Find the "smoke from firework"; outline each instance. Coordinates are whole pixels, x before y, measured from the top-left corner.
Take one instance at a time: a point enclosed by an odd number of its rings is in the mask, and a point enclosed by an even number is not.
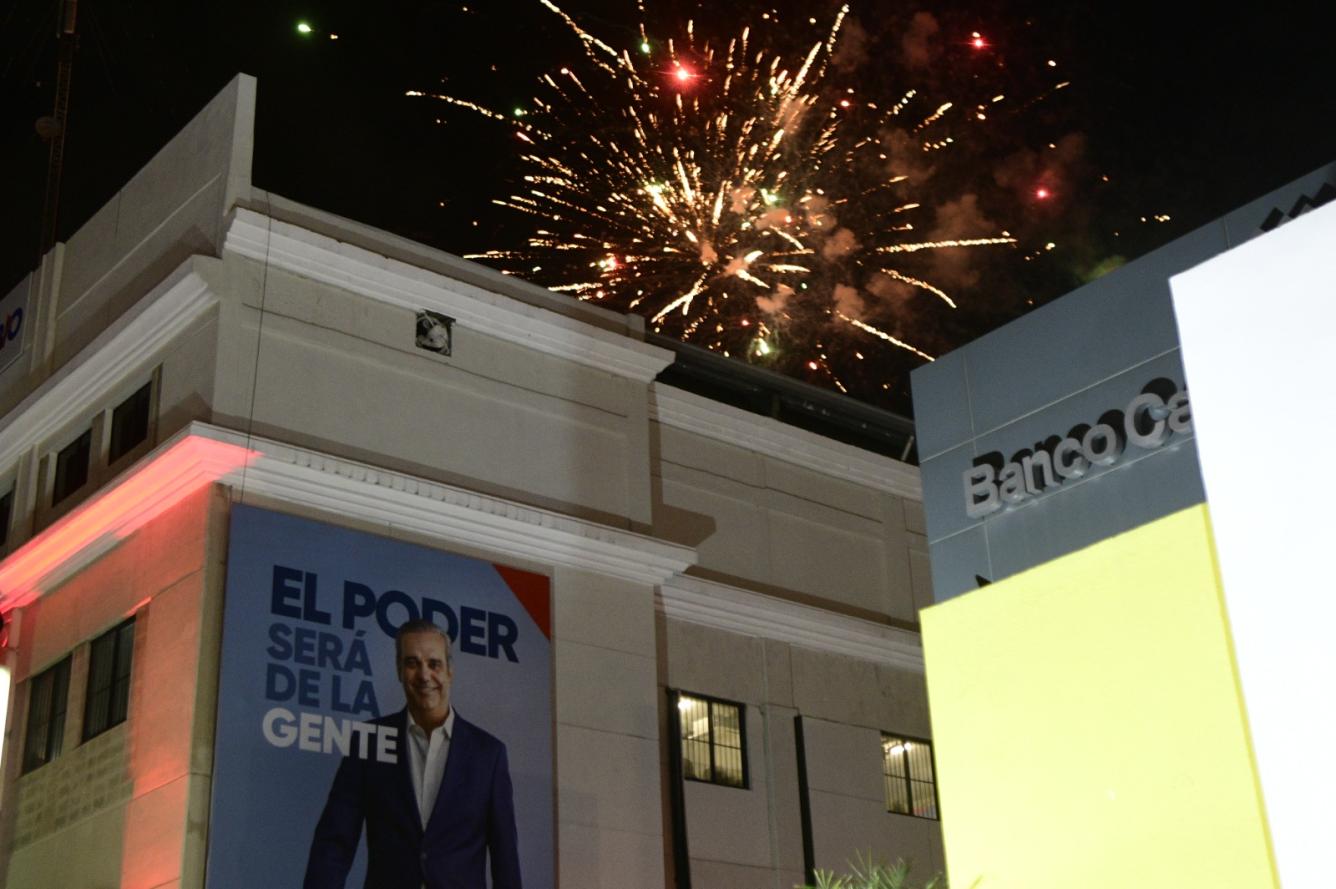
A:
[[[582,50],[581,60],[541,76],[538,95],[511,117],[458,96],[436,95],[438,99],[514,126],[525,171],[522,188],[496,202],[531,219],[531,233],[524,248],[491,250],[476,256],[557,290],[647,316],[656,331],[784,370],[813,368],[845,392],[847,376],[865,397],[878,385],[856,366],[871,349],[885,349],[899,358],[878,363],[883,376],[924,361],[947,344],[935,315],[952,312],[979,281],[968,254],[980,248],[1005,249],[1016,240],[988,217],[972,192],[943,193],[953,154],[1006,99],[998,93],[964,102],[927,99],[911,87],[886,96],[864,95],[847,84],[876,48],[843,6],[824,24],[807,19],[813,37],[796,53],[775,48],[795,36],[769,17],[722,39],[698,35],[694,21],[663,42],[640,23],[638,44],[616,47],[605,42],[548,0],[539,1],[564,22]],[[919,12],[899,39],[902,70],[932,65],[941,52],[936,19]]]

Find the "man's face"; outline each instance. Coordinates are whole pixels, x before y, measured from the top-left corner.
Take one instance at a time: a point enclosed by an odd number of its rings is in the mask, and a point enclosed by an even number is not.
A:
[[[443,719],[448,713],[452,671],[448,664],[444,639],[434,632],[408,633],[402,638],[398,675],[403,686],[408,708],[412,714]]]

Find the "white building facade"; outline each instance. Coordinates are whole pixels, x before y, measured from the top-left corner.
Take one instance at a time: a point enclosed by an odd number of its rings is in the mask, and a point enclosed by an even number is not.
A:
[[[5,521],[0,583],[7,702],[0,795],[0,886],[204,887],[209,856],[238,854],[209,843],[230,511],[240,503],[514,567],[549,578],[551,608],[554,878],[559,886],[790,887],[814,867],[841,869],[861,852],[912,860],[923,879],[942,869],[917,610],[932,602],[918,468],[655,381],[675,353],[645,341],[639,319],[611,313],[280,197],[250,183],[256,81],[240,76],[92,219],[0,304],[0,316],[20,315],[0,355],[0,516]],[[414,326],[420,316],[451,319],[449,355],[418,346]]]

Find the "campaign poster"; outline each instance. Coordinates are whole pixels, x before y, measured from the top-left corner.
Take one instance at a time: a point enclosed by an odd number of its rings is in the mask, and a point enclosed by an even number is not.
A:
[[[234,504],[230,522],[206,884],[211,889],[245,887],[364,886],[370,858],[374,882],[398,884],[421,865],[425,885],[473,886],[481,848],[511,875],[517,866],[525,888],[554,885],[552,706],[549,580],[542,575],[276,512]],[[410,774],[437,775],[423,758],[412,768],[406,717],[409,691],[396,668],[395,632],[409,619],[429,619],[453,639],[448,698],[454,728],[439,784],[424,776],[414,788]],[[513,831],[507,828],[500,798],[506,764],[513,798]],[[437,789],[438,801],[425,815],[416,796],[427,782]],[[429,631],[418,638],[443,646],[445,642]],[[345,871],[339,857],[340,842],[351,859]],[[308,873],[308,862],[319,859],[320,874]]]

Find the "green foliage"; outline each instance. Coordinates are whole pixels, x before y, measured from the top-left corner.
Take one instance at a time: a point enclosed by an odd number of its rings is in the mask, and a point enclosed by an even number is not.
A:
[[[850,864],[850,874],[838,875],[831,871],[816,870],[816,886],[807,886],[802,889],[917,889],[909,881],[910,865],[901,860],[890,866],[874,861],[870,853],[866,856],[860,853],[856,862]],[[939,875],[922,885],[921,889],[947,889],[945,880]]]

